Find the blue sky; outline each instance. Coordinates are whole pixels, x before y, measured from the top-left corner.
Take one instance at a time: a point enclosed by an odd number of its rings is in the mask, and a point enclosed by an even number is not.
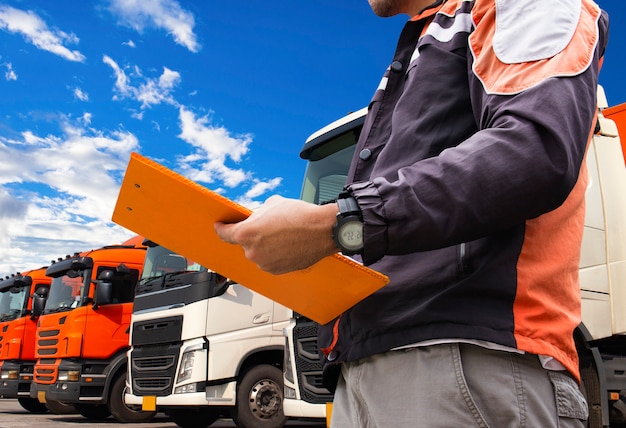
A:
[[[297,154],[308,135],[338,117],[366,105],[390,59],[405,16],[384,19],[374,16],[366,0],[261,1],[119,0],[0,0],[0,276],[49,264],[50,260],[72,253],[123,241],[134,234],[112,223],[110,218],[131,150],[139,152],[251,208],[273,194],[297,198],[305,165]],[[622,50],[626,43],[625,4],[622,0],[598,0],[613,18],[611,40],[601,77],[610,105],[626,103],[626,86],[621,79],[626,66]],[[164,195],[164,205],[178,210],[175,195]]]

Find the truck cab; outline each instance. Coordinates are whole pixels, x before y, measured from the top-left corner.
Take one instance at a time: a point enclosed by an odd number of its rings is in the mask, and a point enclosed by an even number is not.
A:
[[[221,417],[232,417],[239,427],[280,427],[287,421],[282,412],[283,391],[282,368],[284,353],[284,339],[282,333],[292,315],[290,310],[204,267],[192,260],[150,241],[145,241],[148,247],[143,274],[136,290],[131,325],[131,348],[129,354],[129,388],[125,398],[127,404],[139,406],[147,410],[165,411],[178,426],[208,426]]]
[[[23,273],[17,273],[0,280],[0,397],[16,399],[24,409],[34,413],[39,413],[47,411],[46,407],[37,400],[30,397],[29,391],[33,376],[35,361],[35,341],[37,321],[37,317],[33,312],[33,295],[47,295],[51,279],[45,275],[46,266]]]
[[[135,287],[142,271],[146,250],[141,242],[144,238],[136,237],[120,245],[113,245],[68,256],[50,265],[45,272],[52,281],[48,295],[44,297],[35,296],[35,314],[40,315],[37,328],[35,351],[37,362],[34,369],[34,381],[31,385],[30,396],[44,403],[70,403],[87,419],[102,419],[112,414],[120,422],[139,422],[151,419],[155,414],[127,406],[123,400],[127,372],[126,353],[129,347],[129,329]]]
[[[582,302],[582,322],[574,334],[578,350],[583,391],[588,401],[590,414],[587,427],[597,428],[626,422],[626,277],[626,178],[624,142],[620,140],[619,129],[626,133],[626,104],[609,108],[603,89],[599,86],[597,127],[587,153],[586,163],[589,179],[586,195],[586,214],[579,272]],[[318,205],[335,199],[344,186],[348,169],[367,109],[361,109],[334,122],[311,135],[304,144],[300,156],[307,161],[301,196],[304,200]],[[317,351],[317,324],[295,313],[286,331],[285,392],[285,415],[296,417],[326,418],[333,395],[321,384],[322,372]]]

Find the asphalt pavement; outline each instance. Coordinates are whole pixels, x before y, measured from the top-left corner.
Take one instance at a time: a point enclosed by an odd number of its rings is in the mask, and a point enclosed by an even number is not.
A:
[[[147,423],[140,423],[126,424],[118,422],[111,417],[101,421],[95,421],[87,419],[78,414],[70,414],[58,415],[50,413],[37,414],[31,413],[23,409],[15,399],[0,399],[0,428],[42,427],[69,428],[119,428],[125,425],[134,428],[175,428],[178,426],[173,422],[163,413],[158,413],[152,421]],[[286,427],[326,428],[324,421],[300,421],[294,420],[287,423]],[[237,426],[229,419],[221,419],[211,425],[211,428],[231,428]]]

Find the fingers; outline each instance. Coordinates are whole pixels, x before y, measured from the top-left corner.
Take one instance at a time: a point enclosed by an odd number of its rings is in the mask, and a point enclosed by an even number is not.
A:
[[[233,244],[237,244],[234,238],[234,233],[233,229],[236,225],[235,223],[229,224],[221,222],[217,222],[214,224],[214,228],[219,238],[223,241],[227,243]]]
[[[256,264],[259,269],[267,271],[271,273],[269,269],[263,267],[261,264],[257,263],[255,255],[256,253],[252,247],[252,249],[243,245],[235,236],[235,228],[237,227],[237,223],[229,223],[217,222],[214,224],[214,228],[219,238],[223,241],[230,244],[240,245],[243,249],[245,255],[247,259]]]

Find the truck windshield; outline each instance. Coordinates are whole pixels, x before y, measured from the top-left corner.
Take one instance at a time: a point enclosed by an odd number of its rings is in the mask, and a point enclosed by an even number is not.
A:
[[[29,286],[25,287],[14,287],[0,291],[0,321],[8,321],[13,320],[21,316],[23,310],[29,294]]]
[[[54,278],[50,287],[48,298],[46,302],[44,313],[49,313],[67,311],[71,310],[79,306],[84,288],[84,277],[90,278],[91,274],[91,269],[78,272],[78,276],[71,276],[65,275]]]
[[[356,139],[352,144],[337,151],[333,152],[318,160],[310,160],[307,164],[302,190],[301,199],[305,201],[317,204],[322,204],[334,201],[345,185],[347,176],[346,173],[349,167],[355,147]],[[334,142],[338,142],[339,138],[328,141],[330,142],[326,143],[332,146]]]
[[[300,155],[307,163],[301,194],[301,199],[310,203],[323,204],[334,201],[345,185],[348,171],[362,127],[364,121],[366,110],[362,109],[335,123],[331,124],[308,139]]]
[[[152,291],[162,288],[170,288],[180,285],[184,285],[179,282],[169,282],[168,279],[183,273],[206,272],[207,268],[194,261],[172,251],[164,247],[156,245],[148,247],[144,264],[144,268],[136,290],[136,294]],[[158,283],[161,287],[155,287]]]

